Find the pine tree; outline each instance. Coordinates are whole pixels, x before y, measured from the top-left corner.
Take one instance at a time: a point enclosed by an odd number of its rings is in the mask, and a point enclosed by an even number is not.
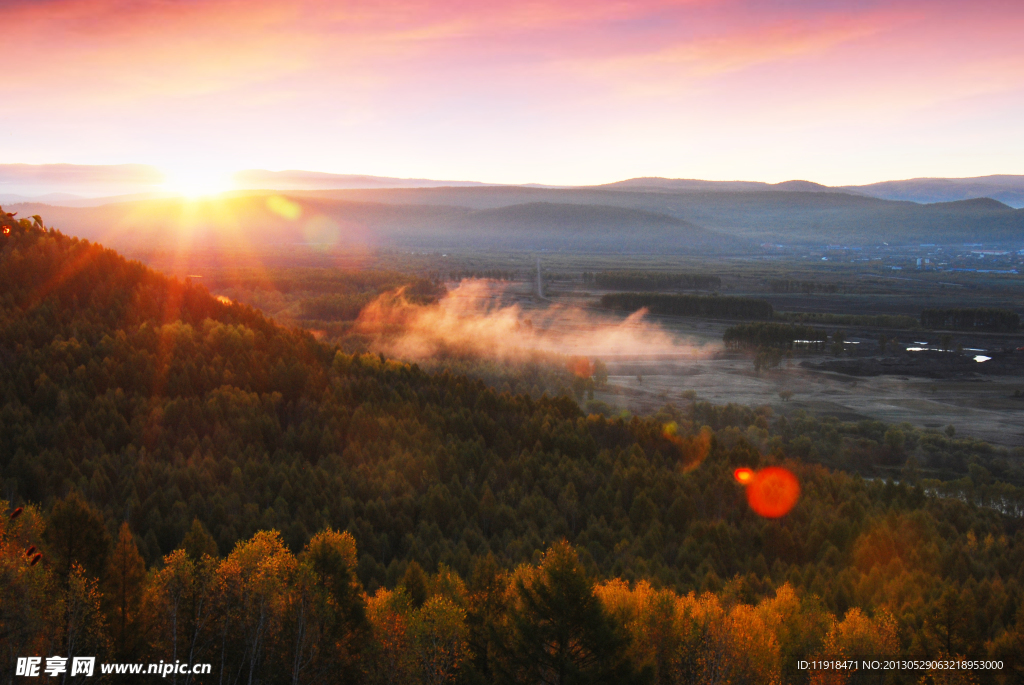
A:
[[[180,547],[185,551],[189,558],[196,562],[202,561],[204,555],[208,555],[215,558],[218,556],[218,548],[216,542],[201,522],[196,517],[193,521],[189,531],[183,539]]]
[[[104,603],[113,641],[114,649],[119,658],[128,659],[134,652],[137,645],[136,614],[141,598],[146,577],[146,568],[128,524],[124,522],[120,527],[118,537],[108,563],[105,581]]]
[[[532,578],[521,576],[514,581],[515,603],[508,613],[507,634],[495,640],[502,654],[501,677],[507,683],[529,682],[558,685],[638,682],[642,680],[625,657],[627,640],[604,609],[594,592],[592,584],[572,547],[565,541],[553,545],[545,554],[541,565]]]
[[[44,535],[49,547],[58,575],[64,579],[68,579],[73,564],[78,563],[87,575],[94,578],[100,577],[106,569],[110,546],[110,538],[104,524],[102,515],[93,507],[84,501],[75,490],[65,498],[57,502],[54,506],[48,519]]]

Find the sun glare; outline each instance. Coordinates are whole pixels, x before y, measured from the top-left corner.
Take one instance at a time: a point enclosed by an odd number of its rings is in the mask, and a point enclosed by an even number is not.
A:
[[[176,169],[164,168],[164,177],[163,190],[170,193],[188,198],[197,198],[216,195],[234,189],[230,173],[197,165],[199,166]]]

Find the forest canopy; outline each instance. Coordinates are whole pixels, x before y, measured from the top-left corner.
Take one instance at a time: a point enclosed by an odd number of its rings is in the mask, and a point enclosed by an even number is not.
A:
[[[501,393],[480,380],[373,355],[348,355],[243,305],[216,301],[202,286],[170,279],[101,247],[5,214],[0,217],[0,485],[4,498],[0,546],[0,673],[18,656],[74,648],[115,660],[166,659],[174,653],[221,664],[209,682],[318,682],[340,669],[354,680],[418,682],[702,682],[726,668],[722,683],[809,682],[794,666],[796,654],[844,654],[868,647],[880,653],[1010,658],[1024,641],[1024,539],[1020,455],[956,435],[877,423],[775,416],[770,409],[693,403],[630,420],[586,414],[573,398]],[[792,511],[774,519],[755,514],[733,471],[781,466],[797,477],[802,494]],[[566,635],[578,636],[578,649],[552,649]]]

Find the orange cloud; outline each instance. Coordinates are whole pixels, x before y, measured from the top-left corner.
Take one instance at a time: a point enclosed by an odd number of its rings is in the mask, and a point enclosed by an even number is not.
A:
[[[295,27],[296,11],[285,3],[250,3],[230,0],[202,3],[133,3],[116,1],[61,0],[47,3],[30,3],[14,9],[5,18],[5,25],[19,36],[18,47],[4,56],[10,68],[4,79],[9,89],[25,91],[41,85],[67,89],[81,101],[135,101],[149,98],[201,94],[281,77],[312,65],[309,42],[301,39],[306,34]]]

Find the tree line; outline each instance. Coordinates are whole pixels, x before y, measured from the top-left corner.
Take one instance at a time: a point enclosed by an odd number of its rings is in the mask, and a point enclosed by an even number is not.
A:
[[[828,342],[828,336],[826,332],[810,326],[764,322],[756,322],[734,325],[726,329],[723,334],[723,342],[727,348],[753,349],[764,348],[793,349],[795,344],[815,350],[825,349]]]
[[[504,281],[514,281],[523,278],[529,278],[536,275],[528,272],[522,272],[515,270],[490,268],[492,269],[466,269],[452,270],[447,273],[449,280],[456,281],[460,281],[464,279],[490,279]]]
[[[766,582],[749,573],[713,591],[679,593],[650,583],[596,578],[573,546],[563,540],[552,544],[532,562],[505,569],[490,555],[478,557],[465,578],[444,565],[429,573],[413,561],[395,587],[365,592],[356,572],[358,550],[351,534],[327,529],[316,533],[296,555],[275,531],[261,531],[238,543],[223,558],[198,519],[178,548],[147,569],[128,524],[123,522],[114,541],[105,534],[101,514],[74,494],[56,504],[48,518],[32,505],[8,512],[8,503],[0,501],[0,647],[0,679],[13,683],[14,659],[26,655],[91,656],[101,663],[182,663],[188,668],[171,683],[454,683],[651,684],[726,683],[768,685],[781,682],[827,684],[851,682],[851,674],[801,671],[796,661],[901,654],[901,621],[886,606],[869,613],[855,606],[836,615],[815,595],[784,581],[765,593],[751,593]],[[970,627],[974,595],[945,590],[915,649],[929,648],[936,657],[956,658]],[[979,673],[988,682],[1007,682],[1014,677],[1016,652],[1024,643],[1024,618],[1019,611],[1015,623],[987,645],[984,657],[1008,664],[1000,671]],[[928,674],[939,682],[979,683],[968,670],[952,682],[938,669]],[[53,561],[35,564],[25,550],[46,549]],[[919,673],[897,675],[886,682],[916,682]],[[194,664],[211,664],[210,674],[192,675]],[[89,682],[82,676],[61,682]]]
[[[779,293],[802,293],[806,294],[819,293],[835,294],[841,292],[846,292],[846,286],[842,284],[832,283],[825,283],[814,281],[786,279],[769,279],[767,282],[768,289],[772,292]]]
[[[721,279],[718,275],[698,273],[664,273],[645,271],[604,271],[600,272],[584,272],[582,275],[583,283],[592,284],[602,288],[640,290],[692,289],[707,290],[717,289],[721,287]]]
[[[773,306],[765,300],[753,298],[711,295],[671,294],[610,293],[601,297],[600,303],[603,308],[617,310],[636,311],[644,307],[653,314],[694,317],[749,319],[772,319]]]
[[[1020,324],[1020,316],[1015,312],[1006,309],[992,308],[927,308],[921,312],[921,325],[926,328],[951,330],[972,331],[1017,332]]]
[[[889,314],[839,314],[827,312],[792,312],[776,311],[773,316],[775,320],[793,323],[853,326],[883,328],[917,329],[920,325],[917,317],[907,315]]]

